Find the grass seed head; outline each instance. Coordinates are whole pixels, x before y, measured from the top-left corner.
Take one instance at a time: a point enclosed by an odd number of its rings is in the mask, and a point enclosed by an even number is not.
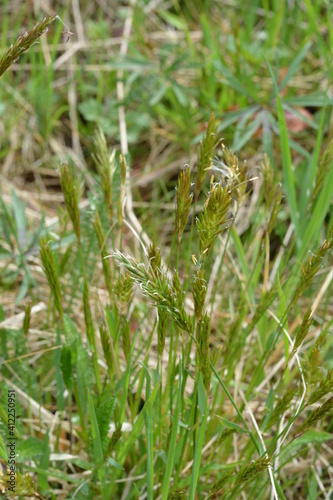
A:
[[[195,312],[196,318],[198,321],[201,317],[204,306],[207,290],[207,284],[203,274],[202,268],[201,270],[197,270],[197,274],[193,276],[192,281],[192,291],[194,302]]]
[[[211,166],[214,156],[215,151],[218,145],[219,141],[217,137],[217,127],[215,124],[215,118],[214,114],[212,114],[208,123],[206,133],[200,145],[198,157],[197,175],[195,185],[195,200],[197,200],[199,196],[202,189],[207,172]]]
[[[62,323],[63,321],[63,317],[62,298],[60,284],[57,270],[53,254],[48,243],[46,238],[42,237],[40,241],[40,255],[42,263],[43,268],[47,278],[49,286],[54,297],[55,302],[55,306],[57,310]]]
[[[99,329],[102,346],[105,360],[107,364],[109,371],[112,372],[113,368],[112,356],[111,341],[111,340],[107,331],[104,325],[100,325]]]
[[[243,483],[251,480],[266,470],[270,466],[271,460],[268,456],[264,456],[243,467],[236,476],[235,481],[235,485],[239,485]]]
[[[61,187],[65,200],[65,205],[73,225],[74,231],[76,236],[80,246],[81,244],[80,217],[79,207],[80,189],[80,185],[72,170],[69,166],[67,162],[63,162],[60,168],[60,181]]]
[[[26,32],[16,40],[2,57],[0,60],[0,78],[6,70],[14,63],[16,62],[21,55],[25,52],[33,45],[37,43],[39,38],[45,33],[46,33],[49,27],[54,21],[58,16],[55,15],[44,19],[40,22],[35,25],[31,30]]]
[[[207,197],[204,208],[197,221],[197,227],[200,243],[200,252],[203,257],[207,255],[211,249],[220,233],[231,224],[232,220],[226,217],[231,206],[232,196],[230,189],[228,187],[224,187],[219,183],[215,183],[212,187]]]
[[[311,393],[306,404],[308,406],[314,404],[327,394],[331,392],[333,392],[333,370],[329,370],[325,376],[323,376],[315,390]]]
[[[178,237],[178,245],[180,244],[181,238],[186,226],[191,208],[193,196],[194,195],[190,192],[191,188],[191,177],[190,170],[188,167],[186,170],[182,170],[179,175],[178,180],[178,184],[176,189],[177,193],[177,198],[175,216],[175,230]]]

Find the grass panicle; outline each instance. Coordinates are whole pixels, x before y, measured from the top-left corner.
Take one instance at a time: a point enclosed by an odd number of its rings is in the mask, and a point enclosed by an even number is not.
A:
[[[332,248],[333,244],[333,238],[329,237],[329,238],[325,240],[315,254],[310,254],[306,262],[302,267],[302,273],[299,281],[296,287],[291,304],[290,308],[295,304],[298,298],[302,295],[312,282],[314,278],[320,269],[322,265],[324,257],[328,251]]]
[[[105,360],[107,364],[109,371],[110,375],[113,371],[113,362],[112,353],[111,340],[108,332],[104,325],[100,325],[99,327],[100,337]]]
[[[151,268],[156,277],[160,276],[162,272],[162,261],[161,256],[160,249],[156,248],[154,241],[149,247],[148,250],[148,257]]]
[[[331,169],[333,162],[333,139],[331,139],[323,153],[320,159],[318,167],[316,171],[316,175],[313,189],[310,200],[310,205],[316,197],[320,191],[325,181],[328,176],[329,170]]]
[[[98,129],[93,140],[94,150],[93,157],[101,182],[105,202],[111,226],[113,223],[113,215],[114,211],[112,190],[113,192],[113,180],[115,169],[115,150],[109,150],[104,133],[103,133],[102,129]],[[122,166],[122,172],[124,169],[124,160],[121,162]]]
[[[123,349],[126,361],[128,361],[130,353],[131,341],[130,329],[130,325],[128,321],[124,318],[122,323],[121,330],[121,335],[123,347]]]
[[[62,297],[60,283],[56,266],[55,260],[47,239],[43,237],[40,242],[40,255],[42,263],[43,268],[48,281],[49,286],[54,297],[55,302],[55,306],[58,312],[62,324],[63,322],[64,314],[62,304]]]
[[[196,275],[193,275],[192,282],[192,291],[194,302],[195,314],[197,321],[201,319],[202,314],[205,302],[205,299],[207,291],[207,285],[202,269],[196,271]]]
[[[130,301],[132,297],[133,289],[133,281],[131,277],[130,272],[126,272],[126,273],[120,276],[116,281],[114,287],[115,293],[118,299],[118,304],[122,312]]]
[[[240,161],[233,151],[222,144],[223,161],[221,162],[222,168],[221,170],[227,180],[227,183],[231,189],[234,197],[239,206],[244,202],[247,197],[249,193],[248,188],[248,171],[247,167],[246,162]]]
[[[320,348],[315,345],[310,351],[307,355],[304,361],[304,368],[303,370],[305,378],[309,384],[317,384],[321,378],[322,374],[321,370],[322,360],[320,354]]]
[[[0,78],[6,70],[19,59],[21,55],[25,52],[32,46],[37,43],[39,39],[43,34],[47,32],[49,27],[54,21],[59,16],[55,15],[44,19],[38,23],[29,31],[27,31],[21,36],[15,42],[0,59]]]
[[[198,159],[197,172],[195,184],[195,201],[197,201],[200,194],[207,174],[207,170],[211,167],[216,149],[219,143],[219,140],[217,134],[217,126],[215,123],[215,118],[214,114],[212,114],[208,123],[207,127],[206,132],[203,139],[200,144]]]
[[[321,420],[325,417],[329,415],[333,412],[333,396],[326,401],[326,402],[321,405],[316,409],[310,412],[310,414],[304,422],[295,430],[294,438],[302,434],[315,425]]]
[[[234,485],[240,485],[251,480],[255,477],[262,474],[263,472],[267,470],[271,463],[271,458],[264,456],[254,461],[250,464],[244,466],[236,475]]]
[[[210,494],[205,498],[208,500],[216,497],[216,494],[220,492],[221,490],[232,477],[234,473],[234,469],[232,469],[222,475],[218,480],[213,483],[213,485],[209,485]]]
[[[222,187],[221,183],[213,183],[209,192],[205,203],[204,210],[199,216],[197,222],[197,229],[200,241],[200,253],[203,258],[207,255],[213,246],[218,236],[222,231],[230,226],[232,222],[231,218],[227,219],[228,213],[231,207],[232,197],[229,187]]]
[[[118,251],[116,251],[111,254],[118,262],[120,266],[124,266],[129,272],[132,280],[140,289],[145,296],[150,299],[157,308],[165,311],[169,314],[176,325],[187,332],[191,331],[191,322],[185,310],[183,300],[180,304],[178,301],[179,295],[170,282],[168,276],[162,272],[158,278],[152,270],[151,266],[147,266],[143,263],[139,263],[133,258],[125,255]]]
[[[72,169],[67,162],[63,162],[60,168],[60,174],[59,178],[61,187],[64,197],[65,201],[65,205],[73,225],[74,231],[78,241],[80,248],[81,246],[81,239],[80,218],[79,203],[81,187],[78,179],[75,177]]]
[[[292,356],[293,355],[294,355],[299,347],[300,347],[305,338],[306,337],[313,322],[313,314],[311,308],[308,308],[308,309],[305,314],[301,324],[298,330],[297,331],[294,343]]]
[[[275,190],[274,200],[267,227],[267,231],[268,235],[270,235],[275,227],[276,226],[277,218],[278,215],[280,210],[282,199],[282,189],[280,185],[278,185]]]
[[[177,235],[178,239],[178,246],[180,245],[181,238],[186,226],[190,212],[193,198],[193,193],[190,192],[191,188],[191,175],[190,170],[188,167],[186,170],[182,170],[179,175],[178,179],[177,192],[177,196],[175,218],[175,231]]]
[[[288,388],[284,394],[279,399],[274,407],[273,411],[267,422],[265,426],[266,429],[270,429],[283,415],[290,407],[291,403],[295,397],[298,391],[298,387],[296,384],[292,387]]]
[[[314,404],[320,400],[320,399],[326,395],[331,392],[333,392],[333,370],[328,370],[327,374],[321,378],[316,388],[310,395],[307,401],[306,406],[308,406]]]

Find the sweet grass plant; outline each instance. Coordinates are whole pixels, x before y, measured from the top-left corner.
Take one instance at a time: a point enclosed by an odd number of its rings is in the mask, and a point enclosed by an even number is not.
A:
[[[66,159],[59,166],[59,181],[64,207],[58,214],[59,226],[49,229],[42,223],[36,234],[31,236],[24,206],[13,193],[11,205],[1,200],[1,249],[7,268],[1,279],[3,288],[15,262],[22,280],[19,303],[25,298],[23,326],[15,329],[6,325],[3,307],[0,319],[2,354],[1,378],[5,388],[15,388],[20,393],[17,454],[16,495],[43,498],[188,499],[285,498],[329,496],[331,485],[331,418],[333,403],[331,320],[329,294],[332,278],[333,224],[330,216],[332,176],[332,142],[319,154],[324,135],[324,116],[318,128],[315,148],[309,155],[304,183],[299,183],[292,165],[292,151],[276,78],[267,59],[277,106],[277,118],[283,176],[273,167],[273,149],[268,147],[258,170],[238,157],[219,136],[223,125],[212,114],[197,149],[195,160],[181,168],[167,196],[174,206],[164,238],[162,208],[153,211],[151,226],[145,223],[149,246],[128,220],[127,191],[132,160],[111,147],[101,127],[97,128],[89,144],[95,169],[93,189],[84,192],[86,178]],[[0,75],[43,34],[56,17],[51,17],[38,24],[12,47],[0,61]],[[185,2],[183,14],[177,2],[176,13],[166,13],[166,21],[187,27],[189,2]],[[47,314],[38,321],[38,330],[32,326],[34,304],[41,295],[47,303]],[[237,230],[258,184],[260,190],[244,233]],[[274,253],[273,242],[286,219],[291,233]],[[277,23],[270,33],[272,45],[276,44],[283,11],[277,10]],[[1,430],[8,424],[3,390],[0,408]],[[239,91],[237,80],[223,69],[228,84]],[[0,437],[0,455],[5,464],[8,458],[4,440]],[[207,21],[199,11],[192,14],[200,18],[207,38]],[[303,472],[295,478],[294,460],[302,464]],[[181,102],[181,90],[174,81],[173,91]],[[36,335],[44,349],[32,344],[31,338]],[[317,17],[318,10],[305,2]],[[246,20],[246,30],[250,30],[251,19]],[[0,485],[6,487],[2,475]]]

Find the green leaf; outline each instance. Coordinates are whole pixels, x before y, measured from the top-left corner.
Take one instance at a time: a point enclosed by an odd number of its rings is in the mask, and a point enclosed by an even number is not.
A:
[[[124,470],[124,469],[117,461],[110,457],[107,460],[107,464],[108,462],[111,466],[116,468],[120,470]]]
[[[77,359],[76,363],[77,383],[78,392],[81,404],[82,409],[85,413],[87,410],[87,388],[92,388],[94,379],[93,374],[92,368],[90,364],[90,359],[88,354],[86,350],[82,344],[79,344],[77,348]]]
[[[315,93],[287,98],[284,99],[284,103],[295,106],[308,107],[321,107],[326,105],[329,106],[333,105],[333,98],[328,96],[323,92]]]
[[[321,233],[324,221],[330,207],[332,199],[333,173],[333,168],[331,167],[320,193],[317,198],[314,208],[311,209],[311,218],[307,223],[302,241],[300,241],[299,249],[302,256],[306,251],[311,241],[313,249],[316,245],[316,241]]]
[[[71,343],[77,339],[80,339],[80,334],[72,320],[67,316],[69,315],[64,314],[64,326],[65,334],[69,343]]]
[[[296,235],[298,231],[298,212],[296,198],[295,184],[294,175],[292,169],[292,162],[290,149],[288,135],[288,131],[278,88],[273,71],[267,59],[265,58],[266,63],[272,79],[275,90],[275,95],[277,103],[277,110],[279,126],[282,158],[282,162],[284,177],[284,183],[286,190],[291,215],[291,219],[294,224]]]
[[[108,435],[113,412],[115,407],[116,402],[115,398],[110,395],[107,392],[104,396],[104,400],[100,401],[96,409],[96,417],[98,425],[100,435],[100,439],[102,444],[103,453],[105,453],[109,440]]]
[[[62,346],[60,357],[60,364],[64,381],[66,386],[68,390],[71,390],[73,382],[73,372],[72,353],[72,349],[68,346],[66,344]]]
[[[176,454],[176,444],[178,432],[178,428],[179,418],[182,396],[182,366],[179,361],[179,387],[177,403],[173,419],[171,436],[169,446],[167,462],[163,481],[162,494],[162,500],[167,500],[169,491],[169,487],[174,463],[174,459]]]
[[[257,100],[256,95],[254,95],[250,92],[248,87],[244,87],[244,86],[240,80],[232,74],[230,70],[220,61],[219,60],[215,60],[213,64],[220,73],[226,78],[227,84],[239,93],[244,95],[252,99],[256,102]]]
[[[200,465],[202,453],[202,449],[206,430],[207,418],[208,418],[209,408],[207,404],[207,398],[206,401],[206,405],[204,413],[199,430],[197,441],[195,447],[195,451],[192,471],[191,478],[190,490],[189,495],[189,500],[194,500],[196,492],[197,485],[200,474]]]
[[[188,105],[188,99],[186,94],[183,88],[177,83],[173,81],[172,80],[171,85],[172,89],[174,93],[179,104],[183,107],[187,107]]]
[[[15,192],[12,188],[12,202],[13,212],[16,224],[17,234],[17,241],[21,250],[25,247],[26,243],[26,223],[27,223],[25,215],[25,203],[20,201]]]
[[[165,94],[168,88],[165,82],[162,82],[162,83],[159,88],[153,95],[150,99],[149,101],[149,105],[152,106],[158,104]]]
[[[102,464],[104,457],[103,453],[102,446],[99,429],[96,416],[95,409],[92,397],[90,392],[88,389],[88,398],[89,408],[91,427],[92,445],[93,443],[94,458],[95,462],[98,467]]]
[[[200,372],[198,383],[198,403],[201,416],[203,416],[204,415],[207,402],[207,400],[206,391],[204,386],[202,374]]]
[[[225,427],[238,433],[245,434],[249,434],[249,431],[245,429],[244,429],[235,423],[233,422],[231,422],[224,418],[215,414],[216,417],[222,422]]]
[[[1,433],[0,435],[0,457],[6,462],[8,462],[8,458],[7,449],[2,437]]]
[[[40,467],[45,470],[49,470],[50,459],[49,434],[49,430],[47,430],[44,440],[43,445],[43,449],[42,451],[43,453],[40,460]],[[49,486],[46,475],[38,475],[38,483],[39,487],[45,490],[49,490]]]
[[[154,403],[157,393],[159,386],[159,381],[155,386],[152,392],[150,398],[146,402],[137,419],[133,426],[132,430],[125,442],[123,442],[118,454],[117,461],[122,465],[135,442],[141,434],[142,430],[144,426],[146,416],[148,415]]]
[[[164,10],[158,10],[158,15],[165,21],[172,26],[181,31],[186,31],[187,29],[187,25],[186,23],[181,17]]]

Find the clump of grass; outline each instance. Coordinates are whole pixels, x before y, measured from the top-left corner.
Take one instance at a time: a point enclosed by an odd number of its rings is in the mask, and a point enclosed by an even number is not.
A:
[[[230,32],[222,62],[219,47],[210,32],[209,10],[200,12],[203,45],[197,45],[207,61],[195,60],[191,28],[199,18],[189,17],[193,6],[186,0],[180,13],[176,5],[173,14],[156,11],[154,23],[172,24],[180,54],[187,43],[190,50],[189,62],[202,71],[203,84],[189,90],[183,85],[182,56],[173,60],[170,39],[162,51],[157,38],[147,38],[138,24],[140,5],[133,12],[136,56],[122,59],[121,68],[129,68],[127,94],[121,105],[121,131],[126,133],[125,108],[133,106],[127,125],[134,159],[118,154],[107,137],[117,121],[111,112],[107,119],[100,108],[102,88],[116,85],[115,72],[97,72],[77,85],[87,101],[79,103],[80,114],[87,120],[61,128],[89,136],[91,115],[101,124],[92,142],[95,167],[93,192],[88,192],[89,210],[81,209],[82,180],[66,162],[60,166],[60,182],[65,209],[58,209],[58,225],[45,230],[43,222],[37,232],[28,232],[23,204],[13,195],[11,211],[1,199],[0,228],[1,282],[10,294],[20,280],[19,300],[29,295],[22,325],[8,326],[8,307],[0,308],[3,386],[17,383],[28,418],[18,422],[17,440],[20,456],[17,492],[45,498],[61,488],[66,497],[81,495],[86,498],[199,498],[277,497],[312,496],[331,487],[328,474],[314,463],[322,442],[329,439],[329,420],[332,410],[332,373],[327,364],[331,345],[329,303],[324,294],[331,284],[321,276],[331,265],[332,233],[324,219],[331,201],[327,194],[331,173],[331,142],[317,165],[326,119],[323,113],[313,156],[311,135],[306,146],[290,141],[291,147],[306,159],[305,175],[298,175],[298,166],[292,169],[287,130],[283,116],[283,97],[277,92],[279,127],[274,115],[274,93],[264,99],[250,88],[251,78],[242,82],[231,73],[234,64],[241,75],[243,54],[251,66],[256,58],[256,47],[244,45],[261,13],[251,8],[235,39]],[[193,162],[179,173],[175,194],[164,178],[135,191],[130,169],[138,163],[133,138],[141,123],[158,118],[151,144],[179,136],[176,148],[184,152],[206,119],[207,102],[232,107],[236,98],[236,110],[224,114],[220,126],[212,114]],[[235,154],[255,133],[259,141],[262,133],[265,153],[260,177],[263,184],[250,211],[244,234],[238,230],[239,209],[252,195],[249,165]],[[276,54],[278,36],[283,39],[282,10],[269,11],[268,45]],[[56,314],[36,317],[30,304],[46,297],[45,280],[54,300]],[[219,134],[229,119],[237,123],[233,149],[226,147]],[[303,46],[279,86],[283,90],[309,49]],[[281,179],[277,165],[281,162],[270,133],[280,131],[285,179]],[[47,29],[45,22],[19,41],[20,51]],[[141,225],[153,244],[136,248],[132,241]],[[295,478],[287,465],[301,453],[303,471]],[[1,424],[8,425],[4,394],[0,400]],[[132,102],[139,81],[141,114]],[[2,60],[3,68],[13,61],[13,47]],[[156,160],[168,154],[168,147],[151,156]],[[329,462],[329,451],[323,446],[319,454]],[[310,484],[306,476],[314,466],[316,473]],[[0,454],[4,460],[8,455],[0,439]],[[124,39],[127,45],[129,20],[125,22]],[[22,474],[25,468],[36,477],[35,485],[29,475]],[[46,276],[37,290],[42,267]],[[252,109],[242,107],[250,96]],[[184,79],[191,87],[192,71]],[[139,151],[146,158],[146,142]],[[308,104],[321,101],[308,96]],[[173,232],[173,245],[165,243]],[[208,172],[215,174],[208,183]],[[40,240],[40,255],[35,246]]]

